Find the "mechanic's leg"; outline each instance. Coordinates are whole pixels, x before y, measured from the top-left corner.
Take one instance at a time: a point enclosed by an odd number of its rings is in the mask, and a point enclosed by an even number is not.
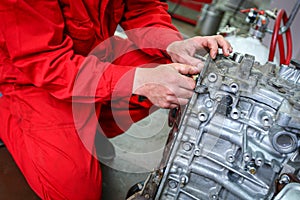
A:
[[[149,110],[154,112],[157,108],[147,99],[142,99],[138,96],[134,95],[129,99],[119,99],[115,100],[114,97],[111,102],[106,105],[102,105],[101,110],[99,121],[102,132],[108,137],[113,137],[118,135],[126,131],[133,123],[138,121],[144,118],[149,115]],[[117,58],[113,63],[120,65],[136,67],[154,67],[160,64],[164,64],[172,62],[168,58],[146,54],[143,50],[136,50],[136,48],[130,41],[126,40],[118,40],[114,45],[114,50],[118,52],[129,52]]]
[[[28,86],[28,87],[15,88],[14,86],[0,86],[0,91],[4,94],[0,99],[0,120],[1,128],[0,137],[4,142],[32,189],[43,199],[53,199],[58,200],[62,199],[79,200],[99,200],[101,193],[101,173],[99,163],[87,150],[83,145],[74,126],[72,112],[72,105],[55,99],[43,90]],[[92,136],[95,132],[90,133]],[[87,106],[86,110],[90,109]]]

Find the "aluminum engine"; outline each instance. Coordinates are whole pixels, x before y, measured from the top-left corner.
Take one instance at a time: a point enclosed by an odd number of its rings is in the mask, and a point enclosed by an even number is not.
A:
[[[150,175],[143,188],[133,199],[155,199],[172,200],[176,199],[207,200],[228,200],[243,199],[247,200],[260,199],[281,199],[288,194],[283,189],[280,194],[280,189],[287,185],[291,188],[292,194],[300,195],[300,184],[291,182],[299,182],[299,167],[300,125],[300,72],[296,67],[288,66],[277,67],[269,63],[261,66],[252,55],[235,54],[229,58],[219,55],[214,61],[208,57],[204,68],[199,76],[194,94],[184,111],[178,128],[175,133],[170,135],[171,141],[166,147],[164,157],[161,164],[161,168]]]

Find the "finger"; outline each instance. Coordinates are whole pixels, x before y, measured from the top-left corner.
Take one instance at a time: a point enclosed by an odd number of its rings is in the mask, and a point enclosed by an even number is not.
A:
[[[175,96],[168,96],[167,99],[168,104],[171,105],[173,104],[178,105],[186,105],[188,103],[189,99],[190,98],[179,98]]]
[[[203,61],[186,53],[187,54],[181,54],[180,56],[178,55],[173,55],[174,59],[172,59],[174,63],[175,60],[178,63],[185,64],[193,66],[195,66],[199,69],[201,70],[202,69],[204,64],[203,65]]]
[[[149,91],[150,95],[157,97],[162,97],[166,98],[168,96],[176,96],[182,98],[190,98],[192,95],[196,84],[195,80],[191,77],[188,77],[184,75],[178,75],[174,80],[169,83],[156,83],[148,84],[148,90],[146,91]]]
[[[203,64],[202,60],[199,59],[189,55],[186,55],[182,56],[182,61],[180,63],[186,64],[188,65],[195,66],[199,69],[201,70],[203,65]]]
[[[197,66],[200,71],[204,68],[204,63],[202,62],[197,65]]]
[[[204,46],[209,48],[210,54],[210,56],[214,59],[215,59],[218,52],[218,45],[217,40],[213,37],[208,37],[208,39],[207,39],[205,44],[204,45]]]
[[[192,78],[194,77],[190,77],[183,75],[178,75],[172,82],[170,86],[169,84],[167,90],[172,93],[167,93],[170,94],[182,95],[187,91],[193,91],[196,85],[196,81]]]
[[[210,56],[214,59],[216,57],[218,50],[218,44],[214,36],[207,36],[205,37],[197,36],[193,38],[190,39],[194,41],[194,46],[196,49],[205,48],[203,49],[208,48],[209,52],[210,52]]]
[[[171,94],[168,94],[174,96],[177,98],[189,98],[193,95],[194,91],[192,87],[192,89],[188,88],[189,89],[183,87],[187,87],[187,85],[183,85],[176,89],[176,91]]]
[[[179,87],[188,91],[190,91],[194,90],[195,86],[196,86],[196,82],[195,81],[192,77],[182,76],[181,79],[183,80],[178,81],[179,83]],[[182,91],[180,90],[177,92],[184,92],[186,91]]]
[[[230,44],[227,40],[225,40],[223,36],[219,35],[215,36],[216,39],[218,44],[222,49],[223,53],[225,56],[229,56],[229,55],[233,50]]]
[[[179,105],[186,105],[189,101],[189,99],[181,98],[178,99]]]
[[[190,56],[188,56],[187,59],[189,60],[189,64],[193,66],[195,66],[201,71],[203,69],[204,65],[203,61],[197,58]]]
[[[178,106],[178,104],[170,104],[169,108],[172,109],[173,108],[177,108]]]
[[[199,67],[184,64],[178,63],[172,63],[171,65],[180,73],[186,75],[194,75],[199,73],[200,71],[201,70],[197,68]]]

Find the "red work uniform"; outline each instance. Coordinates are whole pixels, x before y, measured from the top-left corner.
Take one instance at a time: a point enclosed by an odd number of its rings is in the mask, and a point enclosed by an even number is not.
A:
[[[94,113],[98,118],[103,132],[109,137],[116,136],[129,127],[132,121],[136,121],[146,116],[151,104],[147,101],[140,103],[135,96],[131,96],[134,72],[135,67],[150,63],[165,63],[170,61],[165,56],[164,50],[171,42],[182,39],[175,27],[171,25],[171,20],[166,10],[166,4],[155,0],[87,0],[83,1],[61,0],[38,1],[34,0],[2,0],[0,4],[0,119],[0,137],[4,142],[32,189],[43,199],[69,199],[73,200],[82,199],[86,200],[101,199],[101,173],[97,159],[92,155],[94,151],[92,142],[96,132]],[[102,42],[113,35],[118,24],[125,30],[147,27],[154,27],[149,29],[139,29],[128,34],[130,41],[118,38],[110,39],[108,43],[101,46]],[[116,107],[116,112],[120,122],[116,123],[113,117],[111,107]],[[96,49],[92,56],[88,56],[92,49]],[[131,118],[127,118],[129,111]],[[87,141],[85,145],[82,140]]]

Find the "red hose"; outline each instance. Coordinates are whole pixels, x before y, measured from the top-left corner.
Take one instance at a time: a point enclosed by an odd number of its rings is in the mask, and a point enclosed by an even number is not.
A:
[[[285,48],[283,38],[284,37],[280,34],[278,34],[278,38],[277,39],[279,51],[280,59],[280,64],[286,63],[285,62]]]
[[[281,21],[282,19],[285,26],[287,24],[288,18],[285,11],[286,10],[280,9],[277,16],[274,27],[270,46],[269,59],[267,59],[271,62],[273,62],[275,54],[277,42],[278,42],[279,49],[280,53],[280,64],[288,65],[290,62],[292,55],[292,39],[290,29],[289,27],[287,31],[286,32],[286,39],[287,43],[286,44],[287,50],[287,54],[285,57],[285,48],[282,34],[279,34],[280,30]]]
[[[292,41],[290,28],[288,28],[285,34],[286,34],[286,39],[287,43],[286,44],[287,50],[287,54],[285,57],[285,51],[284,45],[283,38],[282,34],[279,34],[278,37],[278,41],[280,53],[280,64],[288,65],[290,62],[292,55]],[[285,26],[287,22],[288,20],[288,18],[285,12],[283,15],[283,22]]]
[[[292,58],[292,36],[290,28],[289,27],[286,33],[287,47],[287,54],[286,59],[284,64],[287,65],[289,65]],[[286,24],[288,20],[288,18],[286,18],[285,23]]]
[[[267,59],[271,62],[273,62],[275,54],[276,47],[278,38],[278,35],[279,33],[281,20],[284,12],[284,10],[279,10],[279,12],[278,12],[276,20],[274,25],[273,32],[271,40],[269,55],[269,59]]]

